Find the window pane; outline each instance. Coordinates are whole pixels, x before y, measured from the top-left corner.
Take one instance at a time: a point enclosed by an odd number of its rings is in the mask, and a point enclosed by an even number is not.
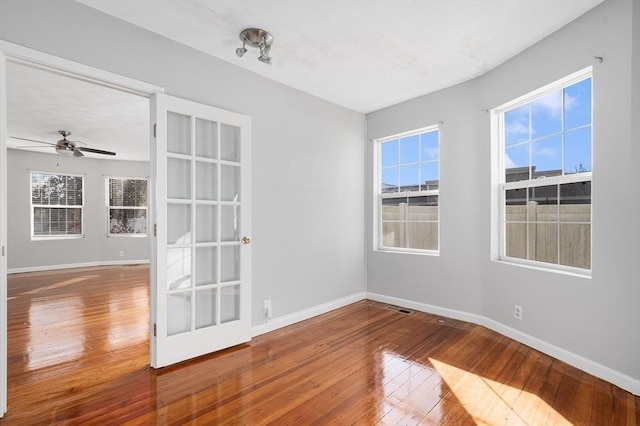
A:
[[[535,100],[531,104],[531,120],[532,138],[538,138],[560,132],[562,129],[562,123],[563,101],[562,90],[558,90]]]
[[[217,141],[218,143],[217,122],[196,118],[195,123],[195,142],[196,156],[204,157],[213,159],[217,157],[218,146]]]
[[[560,264],[563,265],[587,269],[591,268],[591,224],[572,224],[560,223]]]
[[[167,151],[172,153],[185,154],[191,154],[191,118],[188,116],[172,112],[167,112]]]
[[[532,222],[539,221],[546,222],[550,221],[557,222],[558,218],[558,185],[549,185],[551,186],[533,187],[528,189],[529,194],[528,201],[528,220]]]
[[[538,223],[534,222],[529,224],[528,243],[529,241],[529,260],[547,263],[556,264],[558,263],[558,223]]]
[[[408,199],[406,248],[433,250],[438,250],[438,196],[426,196],[422,197],[412,197]]]
[[[399,167],[391,167],[393,168],[382,169],[381,186],[381,192],[385,193],[392,192],[398,192],[399,176]]]
[[[591,181],[585,181],[560,185],[560,264],[587,269],[591,268]]]
[[[221,159],[232,161],[240,161],[240,128],[238,127],[225,124],[221,124],[221,145],[220,149],[221,153]]]
[[[438,140],[439,132],[435,131],[431,131],[433,132],[428,132],[421,135],[421,161],[437,160],[439,157],[439,142]]]
[[[506,182],[509,182],[523,180],[527,180],[530,178],[529,171],[529,150],[530,144],[526,143],[526,144],[517,145],[506,149],[504,161],[505,171],[506,176],[505,177]]]
[[[142,207],[146,206],[147,198],[147,181],[143,179],[127,179],[109,178],[109,200],[110,206],[131,206]]]
[[[522,259],[527,259],[527,227],[526,223],[506,223],[505,230],[505,256]]]
[[[413,136],[402,138],[400,141],[400,163],[402,164],[417,163],[419,160],[419,155],[420,151],[419,144],[419,135],[413,135]]]
[[[532,148],[532,163],[533,179],[545,176],[545,177],[561,175],[562,173],[562,140],[560,135],[556,135],[551,137],[539,140],[534,142]]]
[[[564,89],[565,111],[565,130],[569,130],[577,127],[592,124],[592,104],[591,78],[589,78]]]
[[[421,163],[421,185],[426,186],[428,187],[422,189],[438,189],[439,183],[439,163],[436,161],[430,161],[432,162]]]
[[[109,209],[109,234],[147,234],[147,209]]]
[[[396,140],[381,143],[381,167],[395,166],[399,164],[399,142],[400,141]]]
[[[504,114],[505,136],[505,146],[509,146],[526,141],[530,139],[529,111],[530,109],[528,104],[527,104],[506,112]]]
[[[400,197],[391,199],[387,198],[382,200],[381,212],[382,226],[382,246],[389,247],[405,247],[405,224],[407,208],[408,204],[407,197]]]
[[[420,181],[419,175],[420,169],[418,164],[400,166],[400,191],[416,191],[419,189]]]
[[[564,170],[565,174],[587,172],[591,171],[591,126],[568,132],[565,134],[565,151]]]
[[[581,182],[560,185],[560,222],[591,223],[591,181]]]

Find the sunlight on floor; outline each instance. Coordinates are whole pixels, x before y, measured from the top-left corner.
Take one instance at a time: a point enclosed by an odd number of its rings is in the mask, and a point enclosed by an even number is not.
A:
[[[478,375],[434,359],[429,358],[431,362],[446,383],[450,385],[451,391],[478,425],[491,425],[504,424],[525,425],[538,424],[571,425],[569,422],[538,396],[525,390],[513,387]]]

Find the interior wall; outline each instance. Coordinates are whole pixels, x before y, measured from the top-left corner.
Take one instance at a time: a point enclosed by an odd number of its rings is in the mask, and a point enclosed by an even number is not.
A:
[[[472,81],[367,115],[369,139],[373,139],[443,121],[441,136],[441,256],[404,255],[374,251],[372,236],[368,240],[367,261],[368,292],[395,297],[477,316],[515,335],[529,336],[544,347],[558,349],[557,353],[593,366],[636,387],[635,392],[640,392],[639,297],[640,182],[638,126],[638,66],[632,67],[632,60],[637,61],[639,46],[632,47],[632,29],[639,25],[632,0],[607,0],[591,11],[487,74]],[[593,69],[594,110],[593,115],[593,270],[591,279],[497,262],[491,259],[492,223],[496,186],[492,183],[490,117],[486,111],[590,65]],[[372,229],[373,197],[371,189],[368,201],[368,229]],[[515,303],[523,307],[523,320],[516,320],[513,313]],[[368,163],[372,164],[372,142],[368,143]],[[372,187],[373,170],[369,165],[368,180]],[[593,56],[603,56],[601,64]]]
[[[7,171],[9,180],[7,201],[10,208],[8,214],[8,272],[17,272],[69,265],[121,263],[144,261],[148,263],[150,254],[150,243],[148,237],[106,237],[105,183],[105,176],[149,177],[149,163],[132,161],[102,160],[85,157],[79,158],[9,149]],[[79,174],[84,175],[84,238],[47,240],[31,240],[30,207],[30,171]]]
[[[332,104],[116,19],[73,1],[3,0],[0,4],[0,39],[162,87],[167,94],[211,105],[252,117],[252,278],[252,319],[254,326],[264,323],[262,300],[272,299],[274,318],[285,316],[364,291],[364,230],[362,226],[364,174],[364,115]]]

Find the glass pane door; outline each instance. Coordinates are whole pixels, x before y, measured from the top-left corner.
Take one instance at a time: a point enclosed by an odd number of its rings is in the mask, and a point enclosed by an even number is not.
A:
[[[250,339],[250,268],[249,254],[248,237],[249,162],[250,148],[249,142],[250,122],[248,117],[163,95],[158,95],[156,111],[158,123],[156,162],[156,182],[158,230],[155,253],[157,279],[156,352],[152,351],[152,362],[155,367],[166,365],[246,341]]]

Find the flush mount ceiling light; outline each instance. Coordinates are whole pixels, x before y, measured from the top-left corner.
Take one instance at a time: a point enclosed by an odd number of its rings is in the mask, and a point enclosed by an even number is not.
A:
[[[250,28],[243,30],[240,34],[240,40],[244,43],[241,48],[236,49],[236,54],[241,58],[247,51],[246,45],[253,47],[259,48],[260,52],[259,61],[270,65],[272,59],[269,55],[272,43],[273,43],[273,38],[270,33],[264,30],[255,28]]]

